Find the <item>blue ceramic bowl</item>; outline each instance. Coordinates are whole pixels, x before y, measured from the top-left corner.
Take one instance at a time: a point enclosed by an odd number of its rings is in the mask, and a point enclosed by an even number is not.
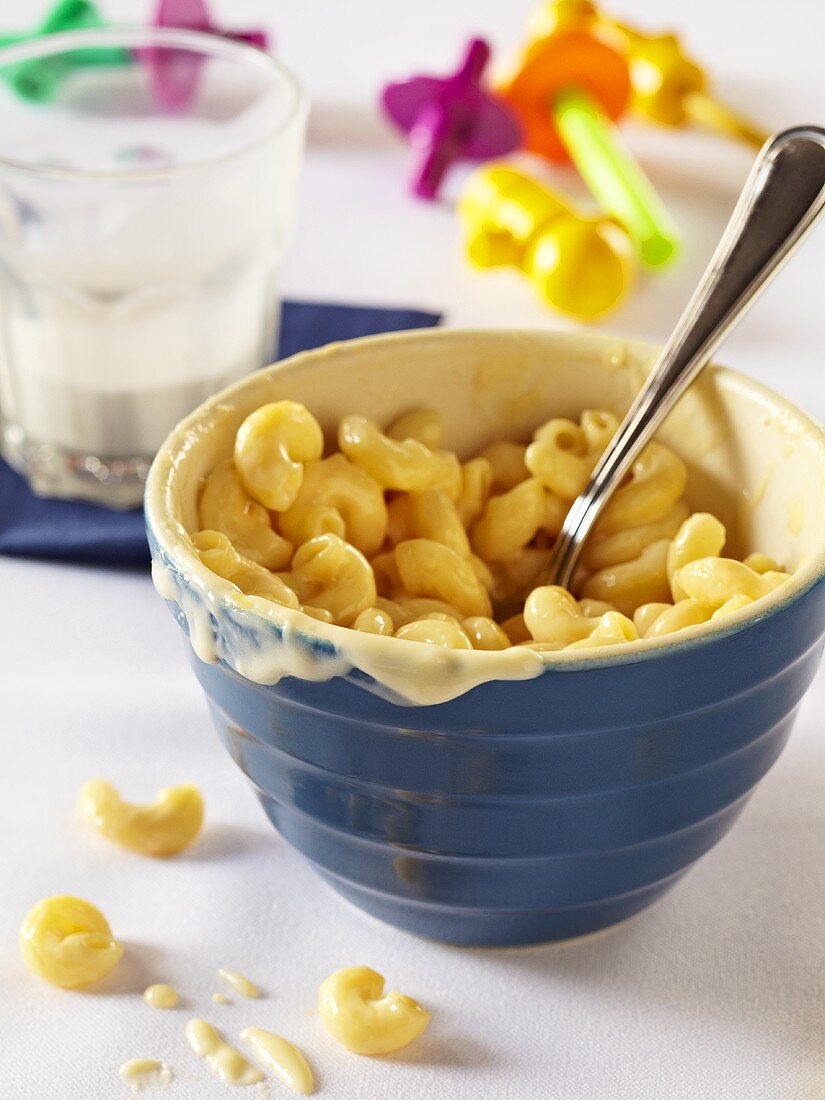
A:
[[[730,371],[709,367],[659,435],[689,463],[689,502],[712,509],[727,523],[732,553],[760,548],[796,570],[793,579],[760,605],[717,624],[588,656],[517,654],[506,668],[499,654],[438,652],[421,667],[417,643],[374,637],[370,651],[352,651],[352,632],[316,623],[296,611],[285,619],[264,601],[239,596],[198,562],[187,533],[197,529],[197,494],[202,478],[222,456],[243,416],[263,402],[288,396],[306,402],[329,430],[341,415],[358,411],[381,419],[419,404],[435,404],[450,427],[445,444],[466,453],[498,436],[524,437],[548,415],[572,415],[591,405],[624,412],[656,353],[648,346],[594,335],[446,330],[360,340],[301,355],[250,377],[199,409],[173,433],[153,466],[147,490],[147,519],[157,586],[191,637],[195,672],[207,695],[217,728],[232,757],[246,773],[272,822],[341,895],[378,918],[431,939],[473,945],[520,944],[578,936],[626,919],[662,895],[726,833],[789,736],[793,717],[820,659],[825,621],[825,436],[815,424],[776,395]]]

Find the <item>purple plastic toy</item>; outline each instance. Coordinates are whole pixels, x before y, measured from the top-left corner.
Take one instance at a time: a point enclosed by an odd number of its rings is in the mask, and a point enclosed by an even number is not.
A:
[[[188,104],[195,91],[199,70],[203,60],[193,53],[155,47],[140,50],[142,63],[149,69],[153,94],[158,102],[168,110],[180,110]],[[211,19],[205,0],[158,0],[152,25],[159,28],[192,30],[210,34],[251,45],[264,50],[268,48],[268,37],[264,30],[238,31],[219,28]]]
[[[481,78],[490,56],[490,47],[484,39],[474,38],[469,42],[463,59],[455,73],[445,78],[417,76],[405,81],[389,83],[383,89],[381,100],[385,112],[397,126],[408,134],[413,153],[413,168],[410,186],[414,194],[424,199],[435,199],[444,176],[453,162],[460,159],[481,160],[504,155],[520,145],[519,125],[507,107],[483,89]]]

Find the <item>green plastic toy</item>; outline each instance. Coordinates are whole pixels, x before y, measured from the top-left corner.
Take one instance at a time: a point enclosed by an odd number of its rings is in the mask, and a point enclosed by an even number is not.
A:
[[[4,66],[0,56],[0,75],[21,98],[37,102],[50,99],[64,76],[75,67],[100,65],[115,66],[131,64],[134,59],[130,51],[122,48],[97,47],[81,49]],[[0,48],[31,41],[46,35],[53,35],[61,32],[103,28],[105,24],[96,6],[89,0],[59,0],[41,25],[31,33],[0,36]]]

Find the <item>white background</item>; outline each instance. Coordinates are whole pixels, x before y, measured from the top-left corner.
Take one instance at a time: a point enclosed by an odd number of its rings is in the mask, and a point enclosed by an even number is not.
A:
[[[0,1096],[5,1100],[104,1100],[126,1094],[115,1073],[122,1060],[137,1056],[165,1057],[177,1070],[169,1100],[219,1096],[225,1091],[183,1045],[182,1028],[190,1013],[201,1012],[231,1035],[253,1022],[283,1032],[309,1052],[324,1096],[354,1100],[477,1100],[814,1100],[825,1097],[825,680],[821,674],[802,708],[792,742],[730,836],[655,909],[613,932],[566,946],[508,951],[463,951],[416,941],[342,906],[272,831],[249,790],[218,744],[174,624],[144,575],[0,560]],[[403,192],[404,151],[375,116],[374,97],[384,78],[451,66],[469,32],[488,34],[502,50],[517,44],[530,5],[522,0],[286,0],[223,2],[222,15],[272,27],[279,55],[298,72],[315,103],[298,222],[283,284],[291,296],[442,309],[450,324],[560,326],[513,273],[476,275],[462,261],[459,228],[449,206],[415,205]],[[823,120],[822,8],[806,0],[771,6],[708,0],[685,3],[625,0],[620,13],[652,28],[676,25],[716,76],[718,87],[770,127]],[[664,339],[712,249],[750,164],[746,150],[709,138],[633,127],[626,132],[685,232],[684,258],[672,273],[646,278],[607,326],[620,333]],[[825,410],[823,378],[825,231],[821,229],[728,343],[723,359],[777,387],[821,419]],[[107,776],[136,799],[177,781],[196,781],[206,796],[209,826],[192,853],[163,864],[123,854],[86,833],[73,817],[74,792],[91,775]],[[19,919],[36,899],[59,891],[87,896],[103,908],[127,950],[120,968],[94,992],[69,994],[39,983],[24,970],[15,946]],[[394,1060],[361,1060],[334,1046],[313,1013],[316,986],[335,967],[370,964],[433,1010],[433,1022],[424,1039]],[[221,1008],[210,1003],[221,965],[235,966],[262,983],[268,998]],[[170,980],[186,997],[185,1010],[163,1014],[144,1007],[137,994],[152,980]],[[106,13],[133,20],[143,14],[135,5],[107,0]],[[1,0],[0,27],[14,27],[24,6]],[[572,176],[556,182],[579,195]]]

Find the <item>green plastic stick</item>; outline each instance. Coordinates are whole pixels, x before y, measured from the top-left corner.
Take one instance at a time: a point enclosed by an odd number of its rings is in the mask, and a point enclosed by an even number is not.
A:
[[[594,195],[605,211],[618,219],[625,227],[638,248],[642,261],[650,267],[664,266],[674,258],[678,249],[678,233],[660,198],[642,169],[618,139],[613,125],[590,96],[576,89],[569,89],[557,94],[553,104],[554,120],[560,135],[573,161]]]

